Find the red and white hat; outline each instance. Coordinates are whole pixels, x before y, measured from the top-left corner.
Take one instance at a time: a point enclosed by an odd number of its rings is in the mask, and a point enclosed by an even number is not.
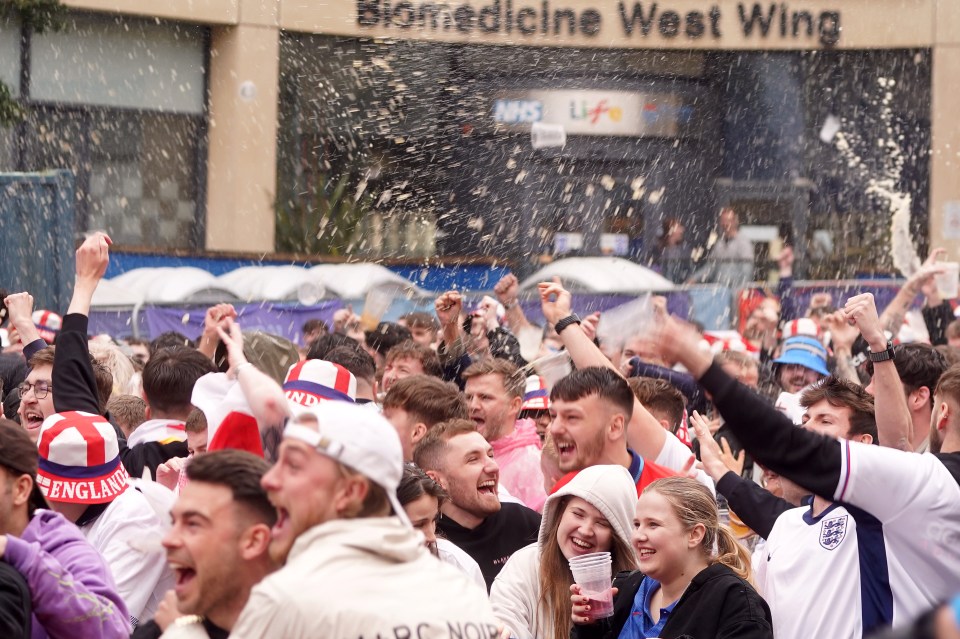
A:
[[[521,411],[532,410],[549,410],[549,393],[545,379],[541,376],[537,375],[531,375],[526,378],[526,386]]]
[[[41,427],[38,444],[39,458],[38,463],[37,482],[48,501],[83,504],[110,503],[128,488],[128,475],[120,460],[117,436],[113,426],[102,416],[84,412],[73,411],[54,414],[45,419]]]
[[[820,327],[813,319],[804,317],[792,320],[784,324],[781,339],[784,340],[791,337],[804,336],[808,336],[820,339],[822,335]]]
[[[32,320],[36,327],[41,338],[48,344],[52,344],[61,329],[62,323],[62,317],[52,311],[44,310],[33,311]]]
[[[286,376],[283,386],[284,393],[290,402],[309,407],[329,400],[355,402],[357,382],[353,374],[343,367],[328,361],[316,359],[308,359],[291,366]]]

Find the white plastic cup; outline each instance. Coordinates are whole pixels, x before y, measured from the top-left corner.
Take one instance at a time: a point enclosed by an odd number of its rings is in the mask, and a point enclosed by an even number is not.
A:
[[[360,321],[362,328],[366,331],[371,331],[376,329],[381,319],[387,311],[392,303],[395,297],[392,291],[378,288],[373,288],[368,291],[365,299],[365,303],[362,311]]]
[[[954,299],[960,296],[960,263],[956,262],[937,262],[937,266],[944,266],[944,272],[935,276],[936,284],[941,298],[948,300]]]
[[[612,569],[612,561],[608,552],[606,558],[591,558],[587,556],[580,557],[578,561],[570,561],[570,567],[575,583],[579,585],[582,595],[589,599],[590,610],[588,615],[591,620],[597,620],[613,616]]]

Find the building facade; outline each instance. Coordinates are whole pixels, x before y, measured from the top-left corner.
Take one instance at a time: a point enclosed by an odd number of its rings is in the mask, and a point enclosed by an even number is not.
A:
[[[80,230],[106,228],[124,246],[260,253],[314,251],[392,258],[501,258],[525,268],[555,253],[618,254],[656,264],[664,221],[683,222],[692,247],[706,243],[720,206],[733,204],[758,241],[760,265],[767,247],[786,240],[797,247],[801,274],[817,277],[851,276],[857,271],[893,270],[891,224],[908,227],[919,253],[943,245],[960,259],[960,181],[956,177],[960,137],[960,93],[953,79],[960,70],[960,5],[950,0],[797,0],[779,3],[720,0],[423,0],[168,0],[69,0],[70,22],[60,33],[33,35],[10,23],[0,28],[0,78],[31,108],[27,121],[0,136],[0,170],[30,170],[66,166],[76,173]],[[549,144],[563,133],[565,145]]]

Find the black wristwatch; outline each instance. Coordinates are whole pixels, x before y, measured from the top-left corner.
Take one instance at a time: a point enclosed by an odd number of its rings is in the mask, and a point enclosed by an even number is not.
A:
[[[879,352],[869,352],[869,357],[872,362],[878,362],[891,361],[895,359],[892,340],[888,340],[886,349]]]
[[[568,327],[573,324],[581,324],[581,319],[574,313],[572,313],[568,316],[563,318],[556,323],[555,328],[555,332],[559,334]]]

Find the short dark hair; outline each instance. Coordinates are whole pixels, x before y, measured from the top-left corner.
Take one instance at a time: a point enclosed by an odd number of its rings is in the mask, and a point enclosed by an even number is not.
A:
[[[349,346],[341,346],[329,351],[326,355],[326,361],[342,366],[351,373],[358,379],[369,380],[374,380],[376,376],[376,365],[372,357],[365,351],[361,348],[357,342],[350,340],[354,344]]]
[[[262,476],[270,469],[270,464],[260,457],[245,451],[232,449],[209,452],[193,457],[186,466],[186,475],[189,480],[229,487],[234,501],[246,508],[258,523],[264,523],[272,527],[276,520],[276,512],[261,485]]]
[[[190,338],[176,331],[167,331],[159,335],[150,342],[149,349],[151,358],[160,350],[167,348],[176,346],[194,348],[195,344]]]
[[[500,375],[505,389],[509,397],[523,397],[526,389],[526,377],[524,371],[520,369],[512,362],[508,360],[494,357],[483,359],[472,364],[461,374],[464,381],[476,377],[493,374]]]
[[[397,489],[397,497],[401,507],[426,495],[436,498],[441,505],[449,498],[447,493],[440,484],[427,475],[421,468],[412,463],[405,463],[402,477]]]
[[[318,359],[325,360],[328,353],[336,348],[344,346],[359,346],[357,341],[341,333],[330,333],[322,335],[312,342],[306,356],[306,359]]]
[[[395,381],[385,396],[383,402],[383,409],[398,408],[408,413],[418,422],[424,423],[428,429],[441,422],[453,419],[468,419],[468,409],[463,396],[455,384],[433,377],[422,375],[415,375]]]
[[[435,331],[439,329],[438,321],[433,314],[420,311],[407,313],[401,317],[408,327],[413,328],[423,328]]]
[[[604,402],[612,404],[624,413],[627,423],[631,419],[633,412],[634,395],[626,380],[610,368],[604,367],[587,367],[575,371],[559,380],[552,389],[550,396],[551,402],[559,401],[573,402],[589,396],[595,395]]]
[[[407,328],[392,322],[380,322],[374,330],[366,332],[365,337],[366,345],[380,355],[385,357],[389,350],[398,344],[406,340],[412,339],[412,335]]]
[[[412,340],[406,340],[393,347],[387,352],[386,361],[388,364],[398,359],[408,358],[420,362],[422,368],[426,375],[434,377],[442,377],[442,368],[437,353],[430,348]]]
[[[879,443],[879,437],[874,408],[874,398],[861,387],[846,380],[832,376],[828,376],[811,385],[801,394],[800,404],[805,410],[821,401],[826,401],[834,407],[847,408],[851,411],[849,435],[872,435],[874,445]]]
[[[453,419],[434,425],[418,443],[413,453],[413,459],[415,464],[425,471],[443,470],[443,455],[446,449],[448,441],[454,437],[477,432],[476,424],[470,420],[460,419]]]
[[[161,349],[153,354],[145,366],[142,375],[143,390],[146,400],[152,409],[160,411],[185,410],[191,406],[191,397],[194,385],[199,378],[216,370],[213,361],[195,349],[182,346],[174,346]]]
[[[894,361],[895,367],[907,394],[926,386],[930,391],[930,405],[933,406],[933,392],[941,375],[946,371],[949,366],[945,357],[931,345],[920,343],[910,343],[894,345]],[[873,361],[868,361],[868,369],[872,377],[873,371]]]
[[[312,318],[304,322],[301,328],[301,332],[305,334],[320,329],[324,334],[329,332],[329,328],[326,322],[320,319]]]
[[[28,363],[31,369],[44,365],[53,366],[55,355],[55,346],[46,346],[32,355]]]
[[[682,424],[686,405],[683,394],[674,386],[665,380],[661,379],[645,377],[628,378],[627,382],[635,396],[648,411],[659,413],[667,419],[670,430],[675,433]]]

